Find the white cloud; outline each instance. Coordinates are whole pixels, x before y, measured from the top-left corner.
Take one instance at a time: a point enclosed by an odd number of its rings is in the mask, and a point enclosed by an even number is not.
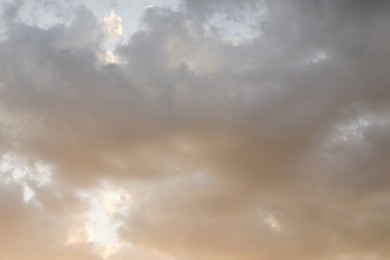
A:
[[[107,15],[104,19],[104,24],[108,33],[109,36],[112,37],[117,37],[122,35],[123,33],[122,22],[122,18],[116,14],[114,10],[112,10],[109,15]]]
[[[92,230],[92,229],[87,226],[74,226],[76,227],[72,227],[69,232],[68,237],[66,244],[68,245],[72,245],[82,243],[90,243],[94,241],[94,234]]]
[[[269,214],[267,218],[265,220],[266,223],[273,229],[278,232],[281,232],[281,229],[279,221],[271,214]]]

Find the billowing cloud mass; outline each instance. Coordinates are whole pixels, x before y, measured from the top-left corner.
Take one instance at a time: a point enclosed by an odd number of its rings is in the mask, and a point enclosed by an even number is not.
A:
[[[1,1],[0,42],[0,260],[49,259],[242,260],[384,260],[390,258],[390,73],[390,2],[386,0],[241,0],[182,0],[177,6],[165,5],[160,1],[145,8],[140,17],[140,28],[124,43],[117,43],[114,51],[107,49],[106,43],[110,37],[122,35],[126,27],[119,12],[107,10],[104,19],[80,2],[70,1],[66,4],[57,4],[52,1]],[[117,1],[116,8],[125,3]]]

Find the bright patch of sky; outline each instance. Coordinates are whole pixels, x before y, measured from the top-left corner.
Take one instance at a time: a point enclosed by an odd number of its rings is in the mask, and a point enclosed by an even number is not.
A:
[[[258,208],[257,211],[258,217],[259,215],[260,221],[264,224],[265,224],[274,231],[279,232],[283,231],[282,230],[280,221],[279,221],[273,213],[267,210],[260,208]]]
[[[122,20],[123,19],[119,16],[112,10],[109,15],[104,18],[104,24],[105,26],[109,37],[118,37],[122,35],[123,33]]]
[[[21,189],[23,196],[24,202],[27,204],[34,200],[35,192],[31,186],[33,185],[37,188],[48,185],[51,181],[52,174],[53,168],[49,165],[42,163],[35,163],[31,164],[22,157],[15,154],[9,153],[5,153],[0,158],[0,183],[8,184],[13,183],[19,185]]]
[[[318,50],[314,52],[313,52],[307,56],[304,60],[297,64],[300,66],[306,67],[309,66],[316,64],[319,64],[328,60],[329,60],[329,55],[326,51],[322,50]]]
[[[341,144],[355,144],[355,145],[359,143],[364,144],[365,141],[363,132],[366,131],[370,128],[374,127],[378,129],[385,129],[390,124],[386,119],[386,121],[382,118],[378,117],[368,114],[365,115],[362,115],[352,120],[335,125],[335,129],[336,135],[332,136],[328,145],[331,147],[336,147]]]
[[[93,232],[90,227],[84,226],[74,226],[69,230],[68,235],[68,236],[66,244],[69,245],[74,245],[80,243],[90,243],[94,241],[94,236]]]
[[[107,34],[107,39],[104,45],[105,45],[106,53],[104,59],[106,63],[118,63],[121,61],[115,56],[114,51],[115,47],[119,44],[123,44],[128,41],[131,35],[139,30],[139,21],[145,8],[154,5],[168,7],[173,9],[177,8],[179,4],[179,0],[149,0],[127,1],[122,0],[110,1],[93,1],[83,0],[83,4],[94,13],[98,20],[102,22]]]
[[[179,4],[179,0],[145,0],[127,1],[123,0],[105,1],[97,1],[83,0],[83,2],[97,17],[101,21],[108,17],[113,12],[121,19],[122,23],[123,31],[121,35],[123,36],[123,41],[126,41],[130,36],[132,34],[138,30],[139,26],[139,20],[145,8],[152,5],[160,6],[164,6],[172,8],[177,8]]]
[[[132,197],[129,192],[119,187],[104,182],[101,187],[88,191],[84,191],[80,192],[79,197],[87,201],[90,207],[85,216],[85,223],[78,229],[87,230],[90,234],[90,241],[102,249],[102,255],[108,257],[116,252],[120,247],[132,245],[120,243],[117,233],[118,228],[123,224],[121,218],[117,218],[118,215],[123,217],[127,216],[132,205]]]
[[[23,1],[15,1],[15,4],[11,1],[3,1],[1,5],[6,5],[10,6],[14,5],[15,12],[14,13],[24,23],[43,28],[48,28],[59,23],[63,24],[69,23],[72,19],[78,2],[74,0],[66,1],[42,1],[27,0]]]
[[[205,29],[211,32],[216,31],[219,36],[226,41],[231,42],[235,45],[238,45],[246,41],[250,40],[254,38],[262,35],[261,27],[263,23],[268,19],[268,11],[266,6],[263,2],[259,2],[259,4],[254,7],[250,5],[247,5],[240,9],[225,10],[225,12],[217,12],[206,22]]]
[[[267,224],[274,230],[278,232],[281,232],[281,229],[279,221],[271,214],[269,214],[267,218],[265,220],[266,224]]]
[[[157,6],[168,7],[174,9],[179,6],[179,0],[138,0],[134,1],[118,0],[108,1],[86,0],[52,1],[43,1],[25,0],[18,10],[18,18],[25,23],[43,28],[48,28],[57,24],[69,24],[77,13],[77,10],[84,6],[87,10],[91,10],[94,14],[99,22],[103,24],[109,16],[112,20],[120,21],[123,27],[120,30],[121,41],[125,42],[130,36],[139,29],[139,20],[145,8],[153,5]],[[0,0],[0,7],[12,5],[12,1]],[[0,21],[0,38],[6,25],[5,21]],[[116,33],[119,33],[119,27],[116,27]],[[16,7],[18,5],[14,3]]]

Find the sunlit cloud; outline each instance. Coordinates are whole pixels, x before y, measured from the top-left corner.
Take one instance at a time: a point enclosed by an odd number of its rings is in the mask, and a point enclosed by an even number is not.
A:
[[[122,18],[116,14],[114,10],[111,10],[110,14],[105,17],[104,20],[104,24],[108,33],[109,36],[112,37],[117,37],[122,35],[123,34],[122,23]]]

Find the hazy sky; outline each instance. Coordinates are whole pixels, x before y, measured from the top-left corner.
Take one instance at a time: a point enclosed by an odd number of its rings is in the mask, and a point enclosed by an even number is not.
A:
[[[0,0],[0,260],[297,260],[390,260],[390,2],[386,0],[119,0],[88,0]]]

